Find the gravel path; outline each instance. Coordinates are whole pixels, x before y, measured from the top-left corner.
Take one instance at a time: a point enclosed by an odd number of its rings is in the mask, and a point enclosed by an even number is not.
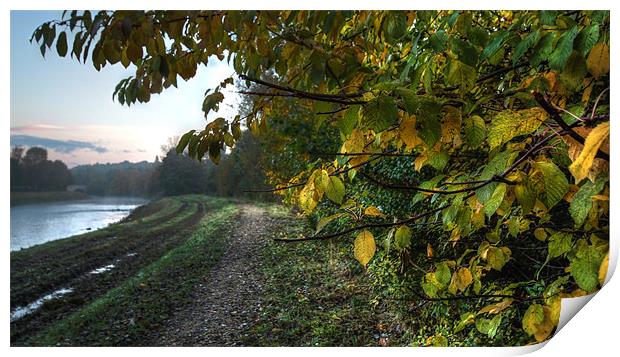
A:
[[[241,211],[234,226],[224,233],[229,236],[228,246],[220,261],[211,271],[202,284],[196,287],[189,305],[185,305],[165,323],[151,345],[168,346],[238,346],[242,337],[247,335],[262,309],[261,305],[262,287],[260,283],[260,255],[261,249],[268,239],[268,234],[274,223],[261,208],[250,205],[240,205]]]

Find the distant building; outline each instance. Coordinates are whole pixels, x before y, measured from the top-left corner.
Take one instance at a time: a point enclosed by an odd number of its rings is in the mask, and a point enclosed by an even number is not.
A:
[[[86,186],[84,185],[68,185],[66,190],[69,192],[79,192],[86,193]]]

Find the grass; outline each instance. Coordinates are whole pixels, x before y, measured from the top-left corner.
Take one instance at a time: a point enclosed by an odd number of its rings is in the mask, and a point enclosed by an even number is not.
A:
[[[352,257],[350,242],[334,241],[320,242],[289,243],[271,242],[263,250],[264,262],[262,270],[266,292],[264,304],[265,308],[259,321],[253,328],[249,338],[243,341],[245,345],[256,346],[378,346],[400,337],[387,334],[387,327],[394,317],[372,303],[372,293],[363,269]],[[302,221],[292,218],[284,207],[272,205],[265,208],[272,217],[278,219],[279,225],[274,231],[279,233],[281,237],[296,238],[307,230]]]
[[[218,234],[220,229],[233,218],[237,210],[235,206],[220,199],[200,223],[195,231],[185,242],[142,269],[133,276],[91,303],[31,338],[26,344],[40,346],[73,345],[89,346],[96,345],[141,345],[147,342],[152,334],[171,313],[175,307],[180,306],[188,298],[192,288],[210,269],[219,259],[225,247],[226,237]]]

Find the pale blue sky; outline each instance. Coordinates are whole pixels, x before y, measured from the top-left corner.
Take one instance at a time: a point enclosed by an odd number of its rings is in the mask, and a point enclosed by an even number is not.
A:
[[[119,63],[112,66],[108,65],[99,72],[95,70],[89,59],[86,64],[78,63],[75,59],[61,58],[55,53],[55,45],[43,59],[37,45],[29,42],[30,36],[36,27],[47,20],[60,19],[62,11],[11,11],[11,108],[10,113],[11,133],[15,141],[24,135],[64,141],[69,140],[90,143],[92,147],[106,148],[106,151],[88,149],[89,144],[70,152],[50,150],[50,156],[65,161],[70,167],[83,163],[152,160],[160,153],[160,145],[165,143],[168,137],[181,134],[189,130],[203,127],[205,122],[201,108],[205,89],[214,87],[233,73],[232,67],[215,59],[209,62],[209,66],[199,68],[197,75],[187,83],[178,77],[179,88],[169,88],[159,95],[152,96],[149,103],[124,106],[112,101],[113,89],[119,81],[133,73],[132,66],[126,69]],[[234,114],[234,98],[230,98],[217,116],[229,117]]]

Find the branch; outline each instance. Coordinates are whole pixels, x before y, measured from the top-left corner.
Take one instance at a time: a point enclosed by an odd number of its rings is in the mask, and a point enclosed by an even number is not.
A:
[[[580,144],[584,145],[585,141],[583,137],[577,133],[566,123],[544,95],[538,92],[534,92],[533,95],[535,99],[540,105],[550,116],[563,130]],[[609,155],[599,149],[597,152],[596,157],[609,161]]]
[[[345,94],[331,94],[315,93],[303,91],[287,86],[280,85],[275,83],[268,82],[260,79],[249,77],[243,74],[238,75],[242,79],[282,91],[293,94],[289,96],[315,100],[320,101],[331,102],[346,105],[353,105],[358,104],[362,105],[366,103],[366,101],[358,100],[349,100],[353,98],[359,98],[363,95],[361,93]]]
[[[353,227],[345,230],[321,236],[314,236],[306,237],[295,239],[289,239],[275,238],[274,241],[289,242],[295,242],[317,240],[325,240],[338,237],[349,233],[368,228],[383,228],[396,226],[410,223],[435,213],[449,207],[452,203],[448,203],[439,207],[419,214],[403,220],[391,223],[371,223]]]

